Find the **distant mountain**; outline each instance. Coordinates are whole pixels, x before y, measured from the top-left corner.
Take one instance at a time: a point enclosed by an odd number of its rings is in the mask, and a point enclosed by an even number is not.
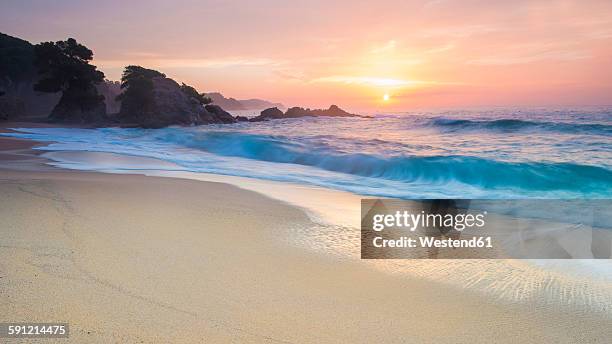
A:
[[[258,99],[254,99],[238,100],[234,98],[227,98],[218,92],[210,92],[205,94],[212,99],[213,104],[219,105],[224,109],[229,111],[250,110],[259,110],[268,108],[272,107],[285,108],[284,104],[278,103],[274,103],[264,100]]]
[[[247,110],[256,109],[264,109],[272,107],[282,108],[286,108],[285,107],[282,103],[273,103],[265,100],[257,99],[248,99],[244,100],[239,100],[239,101],[242,105],[246,107]]]

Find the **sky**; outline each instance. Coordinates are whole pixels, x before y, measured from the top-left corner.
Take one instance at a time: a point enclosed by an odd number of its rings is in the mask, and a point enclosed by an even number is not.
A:
[[[197,1],[189,0],[157,1],[82,0],[57,1],[3,0],[0,4],[0,31],[36,43],[73,37],[94,51],[94,63],[112,80],[119,80],[124,66],[134,64],[159,70],[178,81],[193,85],[201,92],[218,91],[235,98],[262,98],[290,106],[323,107],[335,104],[350,110],[375,111],[409,111],[417,109],[482,107],[487,106],[555,106],[612,105],[612,0],[505,1],[436,0],[428,1],[318,1]]]

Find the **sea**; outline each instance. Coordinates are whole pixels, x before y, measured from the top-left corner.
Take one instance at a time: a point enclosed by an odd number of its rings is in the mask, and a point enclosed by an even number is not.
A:
[[[349,118],[313,117],[262,122],[155,129],[121,128],[80,129],[76,128],[14,128],[14,132],[0,134],[46,142],[37,147],[56,166],[72,169],[199,179],[200,175],[246,180],[243,186],[291,202],[301,194],[305,195],[296,204],[317,203],[312,207],[359,222],[359,197],[411,198],[534,199],[612,199],[612,107],[582,107],[578,108],[508,108],[370,113],[371,118]],[[361,263],[394,274],[408,275],[479,292],[503,302],[526,303],[540,307],[565,307],[612,316],[612,265],[608,259],[540,260],[420,260],[359,261]],[[287,229],[285,236],[293,244],[345,259],[359,260],[359,225],[313,221],[315,225]],[[322,204],[314,199],[321,194],[318,190],[351,197],[324,195]]]
[[[202,172],[301,184],[351,192],[359,195],[410,199],[417,198],[562,198],[610,198],[612,194],[612,107],[582,108],[502,108],[471,110],[418,111],[398,113],[373,113],[371,118],[354,118],[310,117],[262,122],[155,129],[120,128],[78,129],[50,128],[16,128],[17,132],[4,135],[49,142],[42,150],[102,152],[157,159],[171,164],[158,166],[175,171]],[[140,166],[122,163],[116,166],[105,166],[117,170],[137,170]]]

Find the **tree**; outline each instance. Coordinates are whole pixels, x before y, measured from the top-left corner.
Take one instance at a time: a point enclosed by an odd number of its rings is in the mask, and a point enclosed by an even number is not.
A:
[[[121,109],[121,113],[127,116],[141,117],[154,111],[155,105],[155,101],[153,95],[154,84],[152,79],[156,77],[165,77],[165,74],[151,69],[147,69],[140,66],[130,65],[125,68],[121,80],[121,89],[124,91],[115,98],[119,101],[122,101]]]
[[[33,47],[29,42],[0,33],[0,78],[9,78],[12,82],[16,82],[21,79],[25,79],[35,73],[32,65],[34,56]]]
[[[70,38],[65,41],[45,42],[35,45],[34,50],[35,55],[34,62],[40,76],[39,81],[33,86],[36,91],[53,93],[62,92],[62,97],[51,113],[50,117],[57,120],[86,121],[105,115],[104,97],[98,94],[94,84],[104,81],[104,74],[93,65],[89,63],[93,58],[93,52],[85,46],[80,44],[74,38]]]
[[[205,93],[199,93],[195,88],[184,83],[181,84],[181,89],[185,95],[186,94],[189,97],[194,98],[199,104],[204,105],[210,104],[213,100],[211,98],[206,96]]]

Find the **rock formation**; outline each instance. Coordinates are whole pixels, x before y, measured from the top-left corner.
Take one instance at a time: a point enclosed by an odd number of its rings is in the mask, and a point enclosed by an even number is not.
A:
[[[61,93],[51,94],[38,92],[34,91],[33,86],[39,79],[36,68],[33,63],[34,59],[34,46],[27,41],[4,34],[0,32],[0,92],[5,93],[0,98],[0,107],[3,114],[0,117],[5,118],[17,119],[29,116],[38,117],[48,116],[61,97]]]
[[[123,78],[124,92],[118,97],[121,101],[121,108],[117,117],[123,126],[130,126],[150,128],[159,128],[172,125],[194,125],[220,123],[232,123],[236,121],[233,116],[216,105],[202,105],[200,101],[184,91],[178,83],[159,72],[137,66],[127,66]]]
[[[223,124],[235,123],[237,120],[229,113],[221,108],[220,106],[212,104],[204,106],[206,112],[200,115],[202,122],[207,124],[214,123],[225,123]]]
[[[332,105],[327,109],[306,109],[299,107],[293,107],[288,109],[285,114],[285,118],[292,118],[310,116],[344,117],[359,117],[358,115],[352,114],[345,111],[341,109],[336,105]]]
[[[332,105],[327,109],[306,109],[299,107],[294,107],[290,108],[284,113],[277,108],[270,108],[261,112],[259,116],[250,119],[251,122],[256,122],[274,119],[299,118],[300,117],[364,117],[359,115],[349,113],[341,109],[337,105]]]
[[[56,122],[93,125],[104,125],[109,122],[106,113],[106,106],[104,102],[104,96],[99,94],[93,85],[91,87],[82,89],[76,89],[68,93],[64,93],[59,102],[53,109],[49,117],[49,121]]]

